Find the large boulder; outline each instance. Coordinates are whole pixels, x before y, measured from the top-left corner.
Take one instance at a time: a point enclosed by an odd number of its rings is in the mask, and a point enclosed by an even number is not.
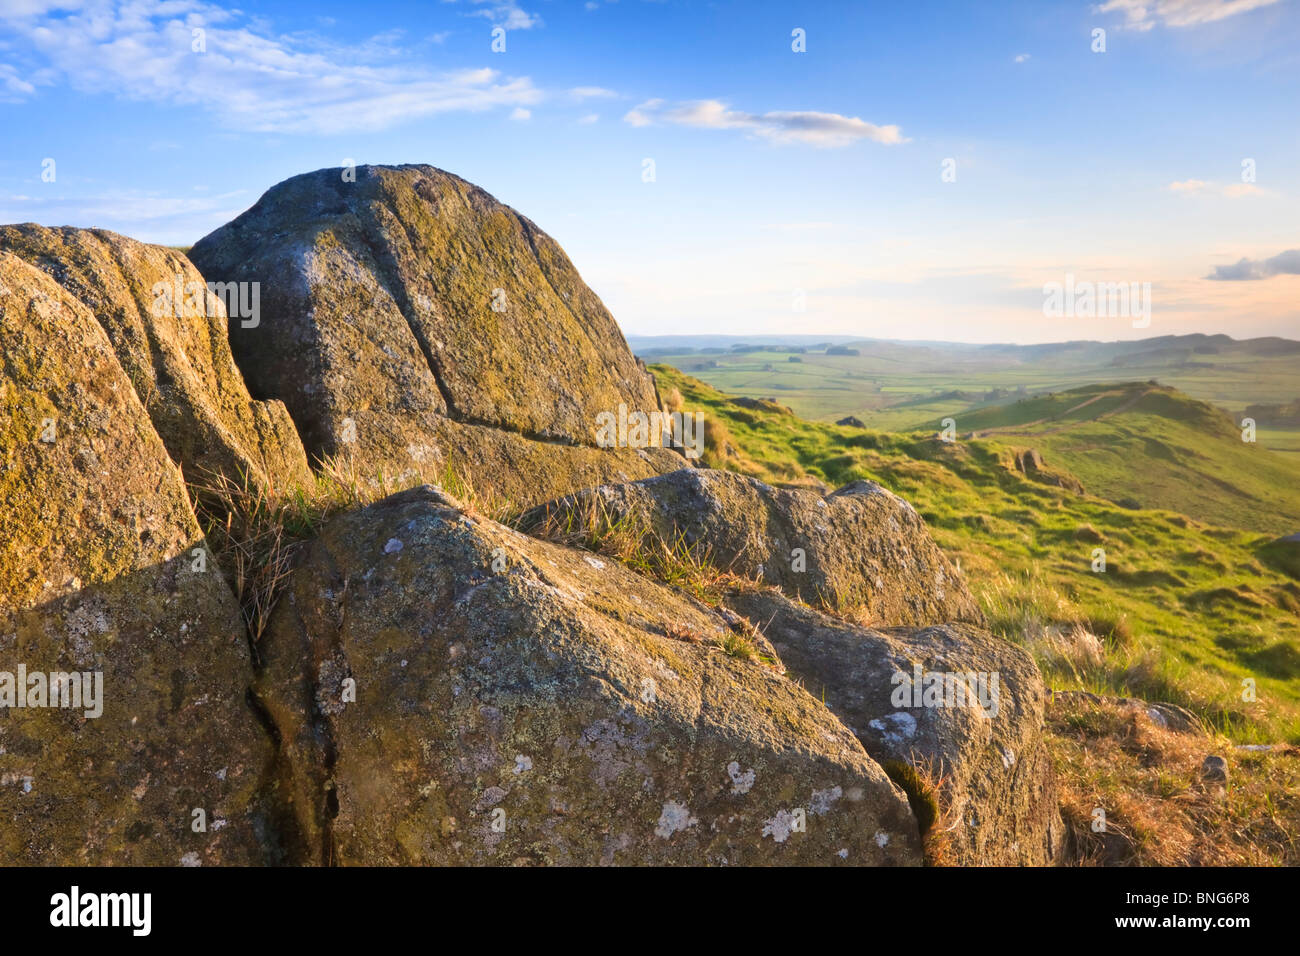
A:
[[[261,863],[274,854],[271,821],[256,796],[272,756],[269,740],[249,705],[250,655],[238,606],[206,552],[180,476],[125,374],[110,340],[88,309],[41,271],[0,252],[0,707],[0,865]],[[61,682],[57,674],[85,675],[84,681]]]
[[[256,486],[284,491],[309,481],[306,454],[282,402],[253,400],[233,359],[227,338],[227,316],[224,300],[208,291],[205,282],[185,256],[167,247],[146,244],[103,230],[56,228],[28,224],[0,226],[0,248],[43,270],[94,314],[173,460],[183,466],[186,480],[203,486],[218,472],[238,482],[245,476]]]
[[[310,453],[321,458],[348,454],[363,469],[400,473],[459,451],[448,447],[447,420],[466,427],[450,429],[464,446],[497,441],[491,431],[511,432],[541,459],[561,459],[564,453],[541,445],[597,447],[599,414],[618,412],[620,404],[649,413],[659,408],[653,381],[632,355],[613,319],[555,242],[528,220],[466,181],[427,165],[326,169],[294,177],[272,188],[248,211],[195,244],[189,256],[211,282],[259,282],[262,316],[257,327],[231,326],[235,355],[255,391],[284,399]],[[663,450],[621,449],[582,459],[616,474],[650,475],[681,466],[682,458]],[[552,480],[540,465],[520,485],[533,501],[548,488],[570,488],[562,474]],[[470,477],[495,488],[503,475],[491,468]]]
[[[277,793],[291,810],[306,862],[354,864],[918,864],[920,833],[905,797],[818,699],[781,676],[779,664],[730,628],[722,615],[599,557],[530,538],[468,513],[434,489],[423,486],[332,519],[303,553],[266,636],[258,695],[281,740]]]
[[[953,621],[982,622],[982,616],[961,574],[934,543],[922,518],[909,503],[871,481],[856,481],[827,495],[808,489],[776,489],[748,476],[720,470],[686,469],[662,476],[583,490],[533,509],[522,519],[522,528],[557,530],[578,535],[599,531],[604,526],[617,526],[656,536],[671,545],[684,545],[719,568],[772,585],[801,600],[840,611],[859,610],[879,625],[922,625]]]
[[[970,624],[946,624],[922,628],[864,628],[799,605],[773,590],[744,589],[728,594],[726,605],[763,628],[791,677],[800,681],[856,734],[869,754],[897,776],[897,767],[911,767],[917,779],[938,791],[912,796],[932,800],[937,815],[932,836],[944,844],[935,857],[957,865],[1041,865],[1058,861],[1064,832],[1056,797],[1054,776],[1042,729],[1047,693],[1035,662],[1025,651]]]

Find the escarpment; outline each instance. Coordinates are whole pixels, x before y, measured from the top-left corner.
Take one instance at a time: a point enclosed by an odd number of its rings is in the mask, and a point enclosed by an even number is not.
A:
[[[1040,864],[1055,861],[1062,833],[1041,729],[1045,689],[1032,659],[989,634],[960,570],[944,556],[914,508],[879,485],[859,481],[829,494],[771,487],[733,473],[694,468],[671,448],[600,448],[601,415],[658,411],[657,391],[612,319],[552,238],[480,189],[427,165],[315,171],[272,187],[252,209],[195,245],[190,257],[100,231],[0,226],[0,706],[0,863],[278,864],[915,865],[930,859],[941,830],[950,862]],[[94,701],[15,704],[20,672],[103,679]],[[900,676],[972,679],[962,700],[898,694]],[[193,509],[205,475],[224,476],[248,497],[202,499],[202,526]],[[240,308],[227,317],[217,290],[233,291]]]

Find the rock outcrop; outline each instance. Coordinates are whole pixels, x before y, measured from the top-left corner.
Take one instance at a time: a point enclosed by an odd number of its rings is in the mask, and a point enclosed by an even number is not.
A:
[[[467,476],[476,483],[527,504],[575,488],[566,472],[644,477],[682,466],[682,457],[662,449],[596,451],[599,413],[617,413],[620,405],[649,413],[659,407],[652,380],[631,354],[616,324],[555,242],[528,220],[466,181],[429,166],[361,166],[354,170],[326,169],[292,178],[271,189],[250,210],[197,243],[189,255],[209,281],[259,283],[262,316],[257,327],[230,329],[236,357],[254,391],[284,399],[312,456],[350,455],[365,472],[381,469],[396,474],[496,456],[490,446],[508,444],[515,459],[537,458],[521,476],[493,467]]]
[[[102,864],[184,865],[261,863],[274,858],[273,840],[256,794],[271,757],[269,741],[245,699],[252,674],[239,609],[206,551],[177,468],[170,460],[105,333],[88,309],[41,271],[0,252],[0,705],[0,863],[29,865]]]
[[[1040,452],[1035,449],[1021,449],[1012,452],[1012,465],[1014,470],[1039,483],[1057,486],[1077,494],[1083,494],[1084,490],[1082,483],[1073,475],[1061,470],[1050,467],[1046,464]]]
[[[186,480],[203,485],[219,472],[238,482],[244,474],[256,485],[281,490],[308,482],[307,458],[287,411],[279,401],[253,401],[233,360],[227,337],[227,318],[224,300],[210,292],[194,266],[178,251],[137,241],[106,231],[28,225],[0,226],[0,251],[8,252],[41,269],[90,310],[107,335],[122,366],[173,460],[183,466]]]
[[[463,180],[425,165],[316,171],[273,187],[252,209],[197,244],[191,258],[101,231],[0,226],[0,719],[0,864],[473,864],[918,865],[936,846],[919,781],[938,780],[945,860],[970,864],[1051,863],[1062,835],[1041,727],[1045,689],[1030,657],[989,635],[965,582],[908,503],[869,481],[830,490],[777,489],[735,473],[690,468],[669,448],[599,448],[600,416],[658,409],[654,383],[557,245],[529,221]],[[315,487],[311,458],[383,484],[454,474],[477,492],[467,506],[426,485],[317,521],[337,498],[302,496],[303,515],[261,508],[222,538],[255,574],[237,601],[207,548],[185,487],[212,472],[277,490]],[[493,497],[532,507],[518,527],[579,543],[610,527],[663,540],[738,576],[688,594],[611,559],[483,518]],[[898,699],[898,675],[983,675],[994,697],[954,704]],[[254,311],[230,317],[207,283],[229,286]],[[744,407],[793,414],[769,401],[736,399]]]
[[[913,864],[920,861],[919,832],[905,797],[823,704],[751,653],[733,657],[723,643],[729,628],[721,616],[615,564],[472,517],[432,488],[417,488],[332,520],[305,553],[265,640],[266,667],[258,691],[282,741],[279,792],[291,800],[306,856],[342,864]]]
[[[962,577],[934,543],[922,519],[910,504],[874,483],[859,480],[825,496],[808,489],[776,489],[757,480],[731,472],[692,469],[625,484],[600,486],[536,507],[525,516],[521,527],[538,528],[549,524],[579,532],[606,522],[621,523],[673,543],[682,542],[719,568],[772,585],[801,600],[837,610],[864,608],[874,622],[884,625],[922,625],[955,621],[981,622],[983,618]]]
[[[873,758],[890,769],[904,763],[941,787],[935,797],[944,814],[934,825],[946,845],[942,855],[946,862],[962,865],[1044,865],[1058,859],[1064,834],[1055,792],[1054,777],[1042,732],[1047,694],[1036,664],[1026,652],[970,624],[946,624],[922,628],[863,628],[796,604],[775,591],[739,590],[728,596],[726,605],[763,628],[789,674],[847,724]]]

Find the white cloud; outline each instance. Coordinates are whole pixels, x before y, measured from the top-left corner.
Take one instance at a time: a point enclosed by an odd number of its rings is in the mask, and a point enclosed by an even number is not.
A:
[[[584,86],[582,87],[576,87],[569,90],[569,95],[575,99],[580,101],[597,98],[617,98],[618,94],[615,91],[595,86]]]
[[[0,102],[18,102],[35,92],[35,86],[30,82],[22,77],[14,67],[8,64],[0,63]]]
[[[843,147],[864,139],[887,145],[894,145],[907,142],[897,125],[881,126],[839,114],[814,111],[772,111],[761,114],[732,110],[719,100],[703,100],[684,103],[670,109],[662,109],[663,100],[651,100],[639,105],[625,115],[624,120],[634,126],[644,126],[660,121],[697,128],[745,131],[778,144],[803,144],[823,148]]]
[[[274,34],[246,16],[199,0],[7,0],[0,7],[0,28],[19,37],[30,64],[29,76],[39,72],[45,83],[63,81],[77,89],[206,110],[227,126],[256,131],[329,133],[378,130],[404,121],[445,112],[527,107],[542,98],[528,77],[509,78],[487,67],[435,73],[420,65],[396,65],[382,35],[350,47],[331,44],[311,36]],[[0,96],[31,95],[30,83],[0,69]],[[192,52],[192,29],[205,29],[206,54]]]
[[[635,107],[624,116],[624,121],[635,127],[649,126],[653,121],[649,115],[663,105],[663,99],[652,99],[644,102]]]
[[[1014,61],[1015,63],[1020,64],[1028,61],[1031,57],[1031,55],[1027,53],[1023,53],[1015,56]]]
[[[1222,20],[1232,16],[1275,4],[1280,0],[1108,0],[1093,8],[1096,13],[1122,12],[1126,19],[1125,26],[1140,31],[1150,30],[1158,22],[1170,27],[1184,27],[1197,26]]]
[[[97,196],[62,196],[52,191],[56,188],[42,183],[35,191],[36,195],[0,195],[0,222],[36,222],[92,228],[107,228],[145,241],[178,244],[189,243],[244,211],[250,201],[243,190],[214,196],[167,196],[139,190],[113,190]]]
[[[515,108],[510,115],[510,118],[515,121],[528,121],[531,117],[531,111],[520,107],[521,108]]]
[[[467,15],[484,17],[508,30],[525,30],[544,25],[538,15],[528,13],[519,7],[515,0],[469,0],[476,5],[486,5],[486,9],[478,9]]]
[[[599,115],[595,113],[589,113],[579,118],[578,123],[585,125],[593,124],[599,121]]]

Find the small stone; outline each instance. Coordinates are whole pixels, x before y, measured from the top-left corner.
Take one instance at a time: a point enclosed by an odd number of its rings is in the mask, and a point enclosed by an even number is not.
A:
[[[1209,755],[1204,758],[1201,770],[1202,779],[1208,782],[1217,782],[1226,785],[1228,781],[1228,764],[1224,757],[1217,755]]]

